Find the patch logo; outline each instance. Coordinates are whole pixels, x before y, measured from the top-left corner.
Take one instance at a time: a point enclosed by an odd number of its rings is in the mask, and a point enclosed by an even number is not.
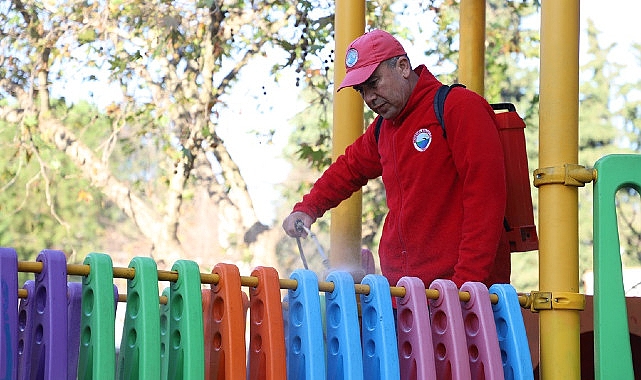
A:
[[[420,129],[414,134],[413,139],[413,145],[417,151],[422,152],[426,150],[430,145],[432,140],[432,136],[431,132],[427,129]]]
[[[352,48],[347,51],[347,52],[345,60],[345,65],[349,68],[355,66],[358,61],[358,52],[356,49]]]

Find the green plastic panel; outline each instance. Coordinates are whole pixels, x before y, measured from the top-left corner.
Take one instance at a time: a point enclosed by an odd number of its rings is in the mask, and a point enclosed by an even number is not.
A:
[[[168,366],[167,379],[202,380],[205,374],[204,359],[204,337],[200,274],[199,267],[195,262],[187,260],[177,260],[171,270],[178,272],[178,280],[171,284],[168,303],[169,309],[166,355],[168,359]]]
[[[133,279],[127,281],[127,304],[118,360],[117,379],[124,380],[147,380],[160,379],[161,370],[160,355],[160,316],[158,278],[156,263],[151,257],[136,257],[131,260],[129,267],[135,269],[135,275]]]
[[[116,306],[114,290],[112,260],[109,255],[98,253],[89,253],[83,263],[90,266],[90,273],[82,279],[82,297],[79,357],[78,368],[78,380],[115,378],[115,312]]]
[[[594,184],[594,318],[595,348],[595,379],[634,380],[630,343],[627,310],[624,291],[615,199],[618,190],[630,187],[641,193],[641,155],[609,155],[599,159],[595,165],[597,172],[597,179]]]

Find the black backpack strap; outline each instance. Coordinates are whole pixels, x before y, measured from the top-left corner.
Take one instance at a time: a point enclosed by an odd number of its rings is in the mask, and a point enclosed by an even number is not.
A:
[[[436,117],[439,122],[442,128],[443,133],[443,137],[446,138],[446,135],[444,119],[444,104],[447,96],[452,88],[457,87],[461,87],[465,88],[465,85],[457,83],[450,85],[443,85],[438,89],[436,94],[434,98],[434,104],[433,104]]]
[[[378,143],[380,133],[380,129],[383,121],[383,119],[381,116],[377,116],[376,121],[375,130],[374,130],[376,142]]]
[[[461,87],[465,88],[465,85],[457,83],[450,85],[443,85],[438,89],[436,94],[434,98],[434,102],[433,104],[436,117],[443,130],[443,137],[446,137],[445,125],[443,116],[444,112],[444,106],[445,100],[451,89],[455,87]],[[382,116],[377,116],[376,121],[375,130],[374,130],[376,142],[378,143],[380,132],[380,130],[383,120]]]

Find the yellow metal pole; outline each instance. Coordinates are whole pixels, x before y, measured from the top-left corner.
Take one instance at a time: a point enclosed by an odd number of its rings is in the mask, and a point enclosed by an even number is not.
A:
[[[362,196],[360,191],[331,211],[330,244],[330,250],[329,257],[331,266],[353,270],[361,268],[360,255],[362,228],[361,222],[362,214]],[[363,113],[363,101],[358,93],[348,88],[338,93],[334,93],[333,118],[333,147],[332,151],[334,160],[345,151],[346,147],[362,134],[364,126]],[[344,63],[346,50],[350,42],[364,32],[365,22],[365,0],[358,1],[352,0],[337,0],[335,18],[335,67],[334,80],[335,89],[345,76],[345,68]]]
[[[486,4],[485,0],[461,0],[460,7],[460,37],[459,60],[459,81],[469,89],[483,96],[484,92],[485,58],[485,44]]]
[[[562,168],[567,164],[575,164],[578,160],[578,77],[579,29],[579,0],[543,0],[542,4],[541,37],[539,160],[540,168]],[[576,186],[567,186],[561,181],[539,186],[540,239],[539,248],[539,286],[541,292],[552,292],[552,299],[563,292],[579,293],[578,254],[578,191]],[[553,308],[540,311],[540,378],[547,380],[561,379],[565,380],[580,379],[580,319],[578,310]]]

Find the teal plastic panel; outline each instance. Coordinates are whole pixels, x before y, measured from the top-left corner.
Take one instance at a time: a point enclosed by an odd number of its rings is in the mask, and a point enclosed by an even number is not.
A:
[[[160,379],[161,372],[160,351],[161,344],[160,337],[160,316],[158,278],[156,263],[152,258],[144,257],[136,257],[131,260],[129,267],[135,269],[135,275],[133,279],[127,281],[127,301],[124,324],[116,374],[118,380],[131,379],[149,380]]]
[[[78,367],[78,379],[83,380],[109,378],[115,378],[115,313],[118,293],[114,291],[112,261],[109,255],[98,253],[89,253],[83,263],[90,266],[90,273],[83,278],[79,356]]]
[[[204,357],[203,316],[202,307],[200,273],[198,265],[194,261],[178,260],[171,269],[178,272],[178,278],[176,282],[171,283],[168,302],[169,308],[169,327],[167,337],[168,370],[167,379],[202,380],[205,374]]]
[[[169,366],[169,356],[168,352],[169,342],[169,317],[170,319],[169,301],[165,304],[160,304],[160,323],[161,345],[161,379],[167,379],[168,370]],[[170,287],[165,287],[162,292],[162,296],[166,297],[168,301],[170,297]]]
[[[595,378],[603,380],[609,379],[626,380],[634,380],[627,311],[623,284],[622,267],[615,201],[617,191],[628,186],[641,193],[641,155],[608,155],[599,159],[595,165],[597,172],[593,193],[594,207],[593,227],[594,231],[594,313],[595,359]]]

